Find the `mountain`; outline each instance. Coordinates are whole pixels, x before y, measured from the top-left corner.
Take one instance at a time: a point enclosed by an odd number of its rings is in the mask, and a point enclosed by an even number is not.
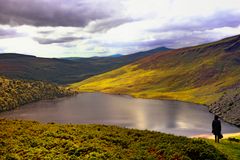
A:
[[[118,57],[104,57],[82,58],[59,59],[53,58],[41,58],[33,56],[24,55],[12,53],[4,54],[0,54],[0,74],[11,78],[47,81],[62,84],[66,84],[80,81],[90,77],[94,75],[113,70],[120,67],[133,62],[137,60],[146,56],[151,55],[159,51],[164,51],[170,49],[163,47],[155,49],[149,51],[141,52],[124,56]]]
[[[111,57],[120,57],[124,55],[121,54],[115,54],[113,55],[109,56]]]
[[[217,100],[223,95],[224,91],[240,86],[240,35],[239,35],[223,39],[219,41],[196,46],[160,52],[141,59],[135,62],[112,71],[99,75],[90,78],[81,82],[70,85],[70,88],[73,88],[81,92],[102,92],[116,94],[127,94],[136,97],[159,99],[169,99],[185,101],[203,104],[208,104],[208,105]]]

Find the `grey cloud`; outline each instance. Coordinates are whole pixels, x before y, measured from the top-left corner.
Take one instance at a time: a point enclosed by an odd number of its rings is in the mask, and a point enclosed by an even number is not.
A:
[[[48,31],[40,31],[37,33],[42,34],[44,35],[53,33],[55,31],[50,30]]]
[[[239,13],[228,11],[222,11],[216,13],[211,16],[205,17],[194,17],[193,19],[189,19],[182,21],[177,21],[175,22],[173,21],[168,24],[158,28],[152,29],[149,31],[158,32],[177,31],[200,31],[209,30],[217,28],[228,27],[236,27],[240,25],[240,11]]]
[[[50,44],[65,43],[70,42],[78,40],[82,40],[86,38],[82,37],[62,37],[60,38],[55,39],[43,38],[34,38],[34,41],[35,39],[38,43],[43,44]]]
[[[0,27],[0,39],[7,38],[9,38],[18,37],[22,35],[15,30],[13,29],[1,29]]]
[[[95,32],[103,32],[115,27],[119,26],[126,23],[135,21],[137,21],[132,18],[128,17],[121,17],[117,18],[110,18],[101,20],[93,21],[86,27],[86,31],[94,33]]]
[[[113,1],[108,3],[108,1],[106,0],[99,1],[95,0],[0,0],[0,24],[8,24],[13,26],[22,25],[45,26],[65,26],[82,27],[86,26],[89,22],[94,20],[107,18],[115,14],[115,10],[111,6],[106,4],[113,3],[118,3],[118,1]]]
[[[151,40],[138,41],[132,42],[126,42],[112,43],[96,42],[92,42],[94,43],[103,46],[107,47],[120,48],[118,49],[127,48],[132,48],[133,51],[135,47],[136,48],[140,48],[138,49],[143,50],[151,49],[159,47],[178,48],[186,47],[206,43],[217,40],[214,35],[209,32],[204,31],[202,32],[196,33],[192,33],[179,31],[175,31],[173,32],[175,33],[170,36],[164,36],[165,38],[162,37],[163,33],[159,35],[155,36],[155,38]]]
[[[211,37],[211,34],[205,33],[197,33],[193,34],[185,32],[174,32],[176,33],[172,36],[165,38],[157,37],[153,40],[148,41],[136,42],[131,45],[146,47],[149,48],[163,47],[174,48],[179,48],[192,46],[196,45],[210,42],[216,40],[215,38]]]

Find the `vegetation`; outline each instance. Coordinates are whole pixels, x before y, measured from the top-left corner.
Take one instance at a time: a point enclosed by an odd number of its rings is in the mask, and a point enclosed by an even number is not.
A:
[[[72,95],[76,92],[72,91],[56,85],[47,83],[46,82],[36,81],[15,80],[9,79],[2,77],[0,77],[0,112],[10,110],[25,104],[44,99],[52,99],[54,98]]]
[[[240,35],[232,37],[215,42],[198,46],[173,50],[163,52],[146,57],[134,63],[106,73],[92,77],[86,80],[70,85],[70,87],[80,92],[96,92],[96,91],[115,94],[127,94],[135,97],[159,99],[170,99],[193,102],[208,105],[218,100],[226,90],[234,88],[239,85],[240,77]]]
[[[229,158],[213,146],[200,139],[193,139],[155,132],[121,128],[113,126],[97,125],[70,125],[48,124],[42,124],[37,122],[0,119],[0,159],[82,159],[136,159],[187,160],[191,159],[196,160],[205,159],[218,160],[223,160]]]
[[[227,158],[234,160],[239,160],[240,158],[240,136],[236,136],[234,137],[229,137],[231,138],[221,140],[221,143],[215,143],[214,140],[206,140],[208,144],[210,144],[214,146],[223,153],[224,153],[230,157]]]
[[[3,75],[12,78],[22,79],[35,80],[45,81],[52,82],[60,84],[67,84],[80,81],[95,75],[118,68],[124,65],[128,64],[146,56],[151,55],[157,52],[164,51],[170,49],[162,47],[147,51],[119,57],[104,57],[82,58],[68,58],[64,59],[48,58],[39,58],[34,56],[30,56],[18,54],[0,54],[0,75]]]

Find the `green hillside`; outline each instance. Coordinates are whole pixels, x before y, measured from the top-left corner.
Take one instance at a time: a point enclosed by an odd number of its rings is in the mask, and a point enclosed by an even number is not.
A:
[[[214,140],[206,140],[207,143],[212,145],[216,147],[219,150],[227,155],[229,155],[229,157],[227,158],[234,160],[239,160],[240,158],[240,136],[232,136],[226,139],[223,139],[219,142],[221,143],[215,143]]]
[[[45,99],[51,99],[60,97],[69,96],[75,94],[75,92],[66,89],[62,87],[57,86],[57,85],[39,81],[35,81],[17,80],[0,77],[0,112],[10,110],[25,104]]]
[[[24,55],[18,54],[0,54],[0,75],[3,75],[12,78],[22,79],[35,80],[45,81],[52,82],[60,84],[67,84],[80,81],[95,75],[109,71],[120,67],[135,61],[148,55],[151,55],[157,52],[164,51],[169,49],[164,47],[160,47],[155,49],[143,52],[140,52],[124,56],[118,57],[104,57],[82,58],[68,58],[64,59],[48,58],[41,58],[33,56]]]
[[[142,59],[136,62],[115,70],[99,75],[90,78],[81,82],[70,85],[70,88],[73,88],[81,92],[93,92],[97,91],[115,94],[127,94],[136,97],[160,99],[170,99],[193,102],[203,104],[209,104],[217,100],[222,96],[224,91],[240,85],[240,35],[215,42],[197,46],[167,51],[155,54]]]
[[[217,160],[224,160],[229,158],[212,145],[200,139],[193,139],[155,132],[121,128],[113,126],[97,125],[71,125],[49,124],[42,124],[37,122],[27,121],[8,120],[0,119],[0,159],[62,159],[94,159],[98,160],[109,159],[115,160],[118,159],[133,160],[147,159],[152,160],[156,159],[161,160],[202,160],[206,159]]]

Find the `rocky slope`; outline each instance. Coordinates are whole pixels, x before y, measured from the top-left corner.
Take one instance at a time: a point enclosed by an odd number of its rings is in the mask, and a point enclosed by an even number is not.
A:
[[[228,122],[237,125],[239,128],[240,126],[240,88],[235,88],[237,89],[232,89],[228,91],[217,101],[209,106],[210,111],[224,119],[224,120]]]

